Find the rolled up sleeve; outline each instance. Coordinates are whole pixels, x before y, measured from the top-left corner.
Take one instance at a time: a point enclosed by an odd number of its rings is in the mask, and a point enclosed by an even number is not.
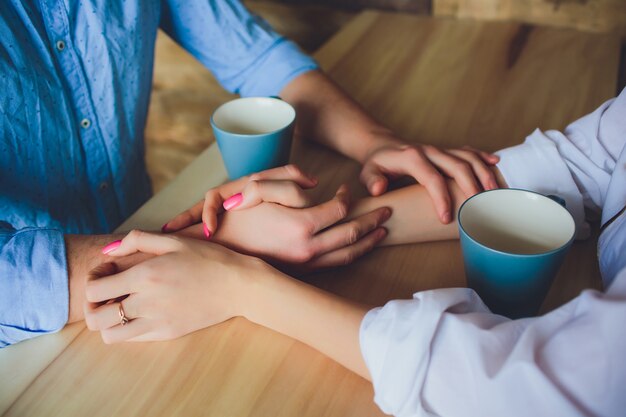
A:
[[[605,203],[606,195],[617,158],[624,142],[623,129],[607,129],[606,125],[623,116],[623,111],[626,95],[624,91],[617,101],[613,99],[606,102],[593,112],[572,123],[562,132],[554,130],[542,131],[537,129],[527,137],[524,143],[497,152],[501,159],[498,166],[509,187],[526,189],[546,194],[558,195],[566,201],[567,207],[576,222],[577,235],[579,239],[588,237],[590,230],[586,218],[586,213],[594,213],[598,217]]]
[[[162,29],[207,67],[227,90],[246,96],[266,96],[277,95],[292,79],[305,72],[318,68],[317,62],[305,54],[292,42],[279,35],[262,19],[252,14],[238,1],[195,0],[191,1],[173,0],[164,0],[161,24]]]
[[[513,416],[622,416],[626,406],[623,389],[626,378],[626,363],[623,358],[626,341],[623,319],[626,309],[626,269],[605,294],[588,290],[569,303],[541,317],[512,320],[491,313],[471,289],[441,289],[416,293],[413,300],[396,300],[367,313],[362,322],[360,332],[360,347],[374,385],[375,401],[384,412],[399,417],[438,416],[456,417]]]
[[[61,231],[37,228],[29,228],[14,230],[5,223],[0,223],[0,348],[36,336],[60,330],[67,323],[69,307],[68,275],[64,239]]]

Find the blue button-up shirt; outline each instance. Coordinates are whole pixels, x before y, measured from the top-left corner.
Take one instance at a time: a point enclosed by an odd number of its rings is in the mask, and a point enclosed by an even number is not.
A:
[[[159,26],[204,64],[228,90],[249,96],[276,95],[293,77],[317,67],[313,60],[300,52],[296,46],[271,30],[265,22],[252,15],[236,0],[1,0],[0,5],[0,347],[35,335],[58,330],[66,323],[68,314],[68,279],[63,233],[105,233],[111,231],[138,208],[150,195],[150,183],[145,169],[143,134],[150,96],[156,34]]]

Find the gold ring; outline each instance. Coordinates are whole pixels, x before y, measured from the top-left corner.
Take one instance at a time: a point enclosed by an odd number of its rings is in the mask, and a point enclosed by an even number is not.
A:
[[[119,309],[120,323],[122,326],[126,325],[129,321],[130,320],[126,317],[121,301],[119,304]]]

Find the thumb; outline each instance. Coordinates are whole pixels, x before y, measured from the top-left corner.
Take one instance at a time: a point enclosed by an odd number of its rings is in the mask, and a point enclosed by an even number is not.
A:
[[[360,175],[360,181],[365,185],[369,192],[373,196],[377,196],[382,194],[386,191],[388,184],[388,180],[387,178],[376,164],[369,162],[364,165]]]

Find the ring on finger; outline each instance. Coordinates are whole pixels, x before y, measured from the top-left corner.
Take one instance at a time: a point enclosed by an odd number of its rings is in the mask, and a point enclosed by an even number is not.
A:
[[[126,316],[121,302],[119,304],[119,311],[120,321],[120,325],[124,326],[125,325],[130,321]]]

